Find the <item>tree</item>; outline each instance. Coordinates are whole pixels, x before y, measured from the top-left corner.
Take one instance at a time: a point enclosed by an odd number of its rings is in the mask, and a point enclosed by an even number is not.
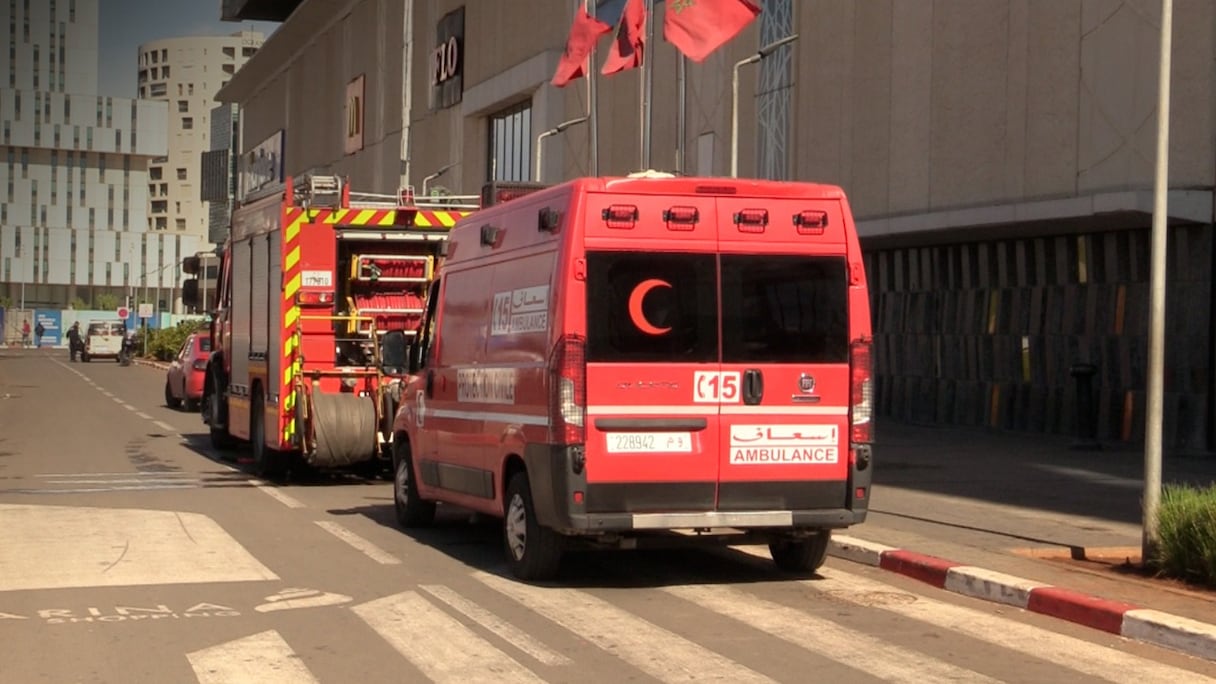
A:
[[[119,300],[118,296],[111,293],[102,293],[95,296],[94,301],[95,308],[99,310],[108,310],[117,308],[119,304]]]
[[[0,308],[8,309],[13,307],[13,303],[12,298],[6,295],[0,295]]]
[[[71,309],[78,310],[85,310],[89,308],[88,304],[81,297],[76,297],[72,299],[69,305]]]

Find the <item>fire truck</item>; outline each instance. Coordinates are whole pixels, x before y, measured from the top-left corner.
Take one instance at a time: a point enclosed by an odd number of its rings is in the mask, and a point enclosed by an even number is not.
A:
[[[200,301],[196,280],[183,287],[185,304],[213,312],[211,324],[212,352],[205,373],[202,413],[214,447],[225,451],[249,441],[255,469],[264,477],[280,477],[298,460],[318,468],[383,465],[390,459],[391,426],[405,369],[407,343],[416,336],[422,320],[428,288],[444,256],[448,229],[461,217],[476,209],[477,197],[447,197],[437,201],[416,201],[408,188],[393,195],[357,194],[338,176],[308,176],[297,182],[290,178],[276,188],[246,200],[232,214],[230,235],[220,254],[218,284]]]

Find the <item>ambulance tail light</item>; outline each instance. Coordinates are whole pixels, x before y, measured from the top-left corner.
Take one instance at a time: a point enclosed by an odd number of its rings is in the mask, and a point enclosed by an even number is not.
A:
[[[873,442],[873,416],[872,341],[867,339],[853,341],[850,350],[850,380],[851,390],[850,423],[850,442],[854,444],[867,444]]]
[[[301,292],[296,295],[296,302],[297,306],[331,306],[335,301],[333,292]]]
[[[560,339],[554,349],[550,362],[550,407],[551,443],[559,445],[572,445],[585,443],[586,384],[585,339],[579,336],[565,336]]]

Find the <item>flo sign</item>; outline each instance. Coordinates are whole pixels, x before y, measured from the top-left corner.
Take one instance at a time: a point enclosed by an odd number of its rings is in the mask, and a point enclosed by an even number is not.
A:
[[[431,68],[431,95],[432,109],[441,109],[453,106],[461,101],[463,88],[464,8],[462,7],[445,15],[437,25],[436,40],[432,53]]]

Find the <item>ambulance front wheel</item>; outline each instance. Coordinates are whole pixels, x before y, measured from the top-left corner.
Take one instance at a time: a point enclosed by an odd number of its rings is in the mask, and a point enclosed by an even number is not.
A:
[[[804,573],[816,571],[825,561],[831,534],[829,530],[823,530],[813,536],[807,537],[788,538],[774,541],[769,544],[770,554],[776,566],[783,571]]]
[[[509,568],[515,576],[526,581],[541,581],[553,578],[557,574],[562,554],[562,538],[557,532],[539,525],[536,518],[527,472],[518,472],[511,478],[506,491],[506,503],[503,528],[506,556]]]
[[[394,437],[393,447],[394,475],[394,502],[397,521],[402,528],[426,527],[433,523],[436,512],[436,503],[421,499],[414,476],[411,450],[407,439],[400,434]]]

